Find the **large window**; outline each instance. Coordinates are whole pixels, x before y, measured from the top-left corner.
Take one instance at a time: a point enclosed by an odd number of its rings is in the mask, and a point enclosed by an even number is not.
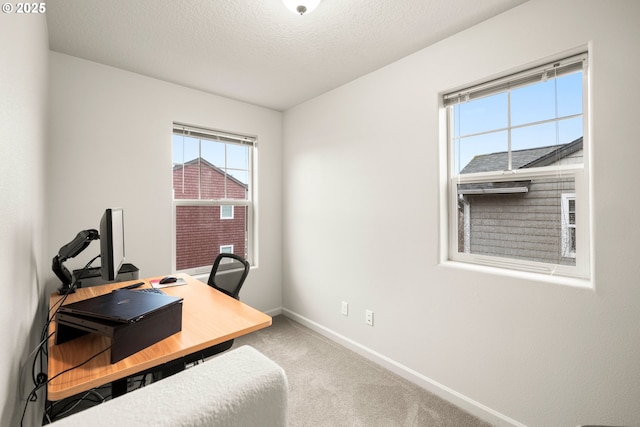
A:
[[[589,273],[589,213],[587,122],[587,54],[582,54],[444,95],[443,102],[447,111],[449,156],[449,258],[458,261],[551,274],[587,278]]]
[[[255,138],[175,123],[173,129],[173,196],[175,227],[175,270],[196,274],[209,272],[216,256],[221,252],[232,252],[251,261],[254,211],[252,191],[254,151],[257,147]]]

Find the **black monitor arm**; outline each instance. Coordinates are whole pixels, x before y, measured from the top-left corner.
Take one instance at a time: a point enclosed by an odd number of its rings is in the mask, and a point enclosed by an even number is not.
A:
[[[58,278],[62,281],[63,285],[58,291],[61,293],[65,293],[69,291],[72,283],[72,275],[69,271],[63,264],[67,259],[75,257],[85,249],[89,245],[91,241],[99,239],[99,234],[97,230],[93,229],[80,231],[72,241],[61,247],[58,253],[52,260],[52,269]]]

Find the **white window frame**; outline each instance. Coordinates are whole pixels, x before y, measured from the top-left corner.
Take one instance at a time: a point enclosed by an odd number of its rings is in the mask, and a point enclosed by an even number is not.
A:
[[[570,201],[574,201],[574,211],[575,209],[575,193],[563,193],[561,196],[561,211],[562,255],[568,258],[576,258],[576,252],[572,249],[570,244],[571,240],[570,236],[571,232],[571,229],[576,229],[575,221],[577,220],[577,213],[573,225],[570,220]]]
[[[172,134],[176,133],[176,131],[204,139],[211,139],[228,143],[249,146],[249,169],[247,199],[176,199],[172,194],[173,216],[172,223],[173,227],[172,234],[172,271],[177,272],[176,259],[177,255],[176,240],[176,211],[178,206],[218,206],[231,205],[234,211],[236,206],[246,206],[247,210],[246,215],[247,228],[246,232],[245,257],[251,266],[255,266],[255,232],[257,219],[255,214],[257,210],[255,198],[257,183],[257,137],[206,128],[182,123],[174,122]],[[213,261],[208,265],[179,271],[192,275],[209,274],[213,265]]]
[[[220,218],[221,220],[234,219],[234,214],[235,208],[234,210],[234,205],[221,205],[220,208]],[[224,215],[225,207],[229,207],[230,209],[230,215]]]
[[[234,249],[234,245],[221,245],[219,248],[219,252],[222,253],[229,253],[233,254]]]
[[[582,107],[583,129],[583,163],[541,167],[528,169],[514,169],[506,171],[482,172],[463,174],[455,173],[455,156],[453,140],[454,124],[450,113],[455,97],[468,99],[469,91],[475,91],[478,98],[488,91],[501,92],[500,85],[507,87],[514,78],[520,78],[521,84],[523,79],[554,66],[559,60],[499,79],[458,91],[445,94],[442,103],[447,126],[446,139],[448,158],[447,164],[448,208],[448,232],[444,234],[443,248],[447,248],[448,260],[510,270],[525,271],[549,275],[557,275],[589,280],[590,276],[591,237],[590,232],[589,147],[588,124],[589,120],[588,105],[588,56],[586,52],[566,59],[575,62],[577,58],[581,63],[583,75],[582,82],[583,103]],[[576,208],[576,239],[577,245],[575,257],[577,265],[571,266],[467,253],[468,248],[463,252],[458,252],[458,184],[495,182],[547,178],[556,178],[567,178],[575,180]]]

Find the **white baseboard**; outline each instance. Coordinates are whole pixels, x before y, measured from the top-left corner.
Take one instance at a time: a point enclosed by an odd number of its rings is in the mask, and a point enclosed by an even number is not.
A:
[[[282,314],[283,314],[283,310],[282,307],[278,307],[270,310],[264,311],[262,312],[272,317]]]
[[[286,308],[280,308],[282,314],[337,343],[351,350],[373,362],[387,369],[405,379],[446,400],[466,411],[493,425],[501,427],[525,427],[527,426],[478,402],[405,366],[350,339]]]

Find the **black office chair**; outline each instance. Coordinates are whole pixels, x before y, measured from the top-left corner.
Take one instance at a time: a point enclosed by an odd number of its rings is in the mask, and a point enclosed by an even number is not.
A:
[[[221,253],[216,257],[207,283],[216,289],[238,300],[239,300],[239,293],[250,270],[250,263],[243,258],[237,255],[229,253]],[[234,340],[232,339],[197,352],[188,355],[176,361],[170,362],[154,370],[154,379],[163,378],[184,370],[187,365],[197,364],[207,358],[228,350],[233,344]]]
[[[249,262],[237,255],[229,253],[221,253],[216,257],[207,283],[218,290],[234,298],[239,300],[239,293],[247,276],[248,276],[250,268]]]
[[[214,288],[238,300],[240,291],[250,270],[250,265],[248,261],[237,255],[229,253],[221,253],[216,257],[207,283]],[[221,343],[185,357],[185,364],[196,363],[207,358],[227,350],[233,345],[234,339]]]

